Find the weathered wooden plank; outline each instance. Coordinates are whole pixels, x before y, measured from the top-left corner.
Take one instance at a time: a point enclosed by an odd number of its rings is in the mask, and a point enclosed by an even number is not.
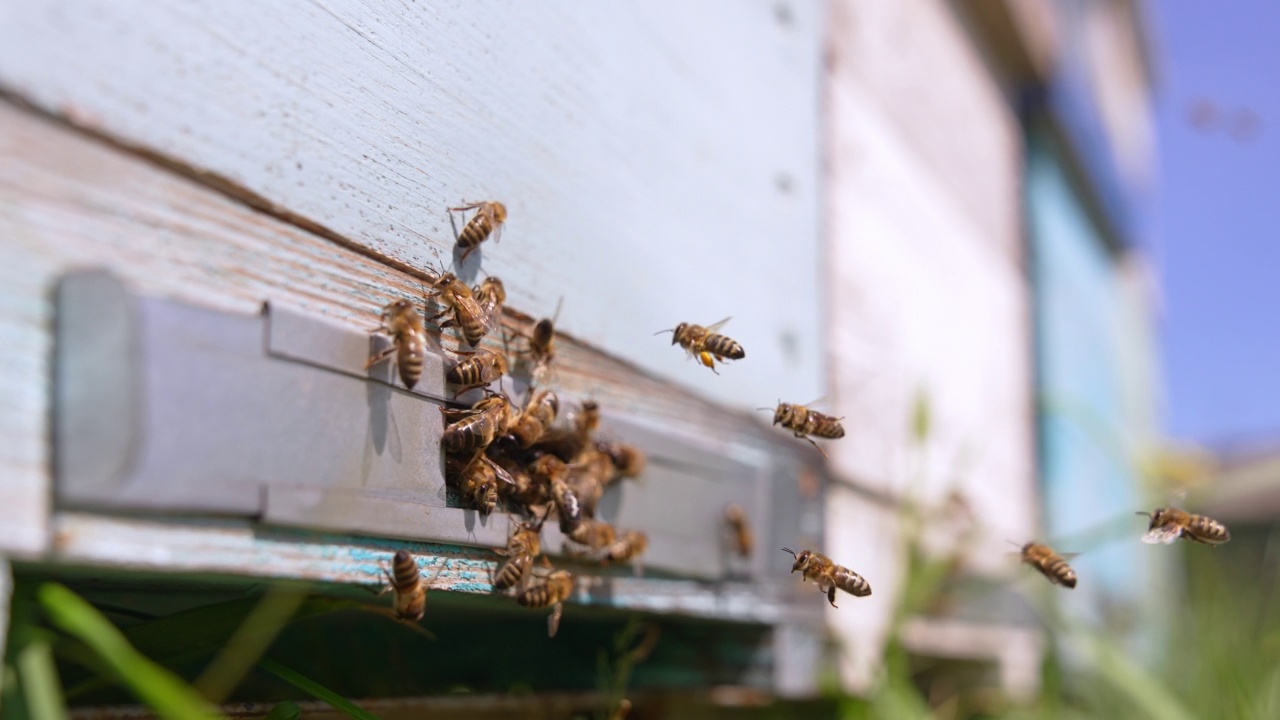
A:
[[[61,0],[0,9],[0,86],[71,121],[152,152],[258,204],[328,231],[371,253],[419,271],[448,258],[454,232],[445,209],[465,198],[506,201],[511,217],[502,243],[482,249],[484,270],[507,279],[513,305],[547,316],[564,297],[563,328],[596,346],[744,408],[783,396],[808,399],[823,393],[818,263],[820,65],[824,4],[762,1],[697,3],[406,3],[383,0],[289,1],[268,6],[246,0],[210,0],[137,8],[102,0]],[[650,334],[684,320],[708,323],[733,314],[729,331],[748,348],[748,358],[716,379]]]
[[[0,408],[6,442],[0,448],[1,472],[0,541],[15,552],[38,553],[47,538],[49,374],[53,286],[59,274],[73,267],[108,267],[137,292],[182,300],[200,306],[252,315],[266,299],[358,329],[374,327],[382,304],[393,297],[422,298],[421,280],[260,213],[187,180],[8,105],[0,104],[0,217],[0,271],[15,280],[0,295],[15,311],[0,315],[0,332],[8,341],[0,356],[7,370],[0,374],[0,395],[16,399]],[[761,420],[726,411],[618,360],[562,337],[556,362],[556,382],[566,393],[595,397],[605,407],[661,423],[663,427],[715,452],[751,448],[815,459],[808,449],[764,429]]]
[[[205,520],[198,523],[180,520],[103,517],[85,513],[65,512],[56,514],[54,547],[47,561],[63,565],[184,575],[284,578],[375,587],[386,585],[382,567],[399,548],[415,553],[432,589],[466,593],[492,593],[491,575],[502,558],[486,550],[406,541],[322,535],[298,531],[266,529],[242,520]],[[818,600],[812,588],[777,579],[749,583],[670,580],[656,581],[624,574],[601,574],[584,565],[572,565],[578,580],[573,602],[659,613],[763,624],[797,623],[812,626],[821,618],[821,605],[816,602],[794,602],[795,598]]]

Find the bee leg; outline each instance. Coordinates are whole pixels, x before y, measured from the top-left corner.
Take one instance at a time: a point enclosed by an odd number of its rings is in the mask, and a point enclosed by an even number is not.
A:
[[[796,437],[801,438],[805,440],[815,447],[825,459],[829,457],[822,448],[811,438],[799,433],[795,433]]]
[[[397,346],[394,344],[370,357],[364,367],[365,371],[377,364],[386,360],[394,355],[397,350]]]
[[[827,592],[827,596],[830,604],[833,608],[838,608],[834,601],[836,593],[836,586],[832,585]]]
[[[719,374],[715,367],[714,359],[710,353],[704,351],[699,353],[698,358],[699,362],[710,369],[716,374]]]
[[[557,633],[560,622],[563,607],[563,603],[556,603],[552,613],[548,619],[548,637],[554,638]]]

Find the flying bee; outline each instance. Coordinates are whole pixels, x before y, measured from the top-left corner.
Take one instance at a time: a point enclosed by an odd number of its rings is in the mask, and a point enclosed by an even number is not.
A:
[[[393,341],[391,346],[369,358],[365,370],[393,356],[401,378],[406,387],[412,389],[420,378],[423,370],[426,339],[422,316],[408,301],[401,299],[390,303],[383,309],[381,325],[373,332],[386,332],[392,337]]]
[[[541,553],[540,536],[543,518],[539,518],[538,523],[523,522],[518,525],[508,539],[506,549],[494,551],[509,558],[496,570],[493,584],[496,589],[505,590],[525,581],[536,557]]]
[[[485,312],[468,287],[453,274],[443,271],[429,287],[428,296],[436,297],[444,309],[430,319],[434,321],[450,313],[453,317],[440,325],[442,329],[456,325],[460,330],[466,343],[472,346],[477,345],[489,331],[496,327],[495,318]]]
[[[556,570],[546,577],[528,581],[518,592],[516,598],[518,603],[525,607],[536,609],[554,606],[554,610],[548,621],[548,637],[554,637],[557,632],[562,612],[562,603],[572,595],[574,587],[574,577],[566,570]]]
[[[871,585],[861,576],[845,567],[836,564],[824,555],[804,549],[798,554],[788,548],[781,548],[785,552],[792,554],[795,559],[791,572],[801,571],[804,580],[813,579],[817,582],[820,591],[826,594],[832,607],[837,607],[834,602],[837,588],[858,597],[871,596]]]
[[[1075,572],[1067,563],[1063,557],[1046,545],[1029,541],[1019,549],[1022,562],[1032,566],[1051,582],[1074,590],[1077,584],[1077,577]]]
[[[555,313],[551,319],[545,318],[538,321],[526,337],[526,348],[521,353],[526,359],[526,366],[529,370],[531,384],[537,385],[541,383],[555,355],[555,324],[558,319],[564,297],[560,297]]]
[[[745,510],[739,504],[730,504],[725,511],[725,519],[733,535],[733,547],[737,554],[743,557],[750,557],[754,546],[754,539]]]
[[[505,355],[487,350],[480,349],[475,351],[456,353],[467,358],[457,362],[446,374],[446,381],[462,387],[454,394],[455,399],[464,392],[477,388],[484,387],[504,376],[509,369]]]
[[[381,593],[394,592],[394,614],[397,619],[415,623],[421,620],[425,615],[426,592],[417,564],[413,557],[406,550],[398,550],[394,555],[391,572],[383,565],[383,571],[390,583]]]
[[[602,557],[602,562],[613,563],[624,563],[637,558],[644,553],[647,548],[648,539],[645,532],[630,529],[614,542],[608,545]]]
[[[596,443],[597,449],[608,454],[614,465],[619,476],[629,478],[638,477],[643,471],[646,465],[646,454],[636,446],[626,443],[612,443],[601,441]]]
[[[1157,508],[1154,513],[1138,512],[1137,514],[1150,516],[1149,528],[1142,538],[1143,542],[1150,544],[1169,544],[1181,537],[1204,544],[1217,545],[1229,541],[1230,533],[1222,523],[1205,516],[1189,513],[1178,508]]]
[[[529,395],[519,420],[511,430],[521,447],[528,448],[538,441],[553,423],[559,411],[559,399],[553,391],[543,388],[537,388]]]
[[[671,330],[662,330],[655,334],[673,332],[672,345],[678,344],[686,350],[689,355],[697,358],[699,362],[717,374],[715,367],[715,361],[737,360],[745,357],[745,351],[740,343],[716,331],[728,323],[731,318],[726,318],[707,327],[689,323],[681,323]]]
[[[616,532],[613,526],[603,521],[590,518],[584,518],[566,535],[573,541],[594,550],[602,550],[612,545],[616,539]]]
[[[519,419],[519,413],[503,395],[494,394],[475,403],[472,408],[464,410],[440,409],[448,424],[445,429],[442,438],[443,446],[449,453],[465,453],[482,450],[499,437],[506,434]]]
[[[796,437],[808,440],[825,458],[826,454],[814,441],[811,436],[828,439],[838,439],[843,437],[845,432],[840,422],[843,418],[834,418],[801,405],[779,402],[774,412],[773,425],[781,425],[792,432]],[[768,410],[768,408],[758,408],[762,410]]]
[[[506,299],[505,286],[498,277],[488,276],[481,283],[473,288],[473,296],[486,316],[496,322],[502,316],[502,307]]]
[[[452,456],[446,457],[446,481],[458,489],[467,503],[486,516],[495,509],[498,500],[499,482],[510,484],[515,483],[506,470],[496,464],[482,453],[478,451],[468,462],[462,463]]]
[[[460,261],[464,261],[482,242],[491,237],[498,243],[507,215],[507,210],[501,202],[492,201],[467,204],[459,207],[449,208],[450,212],[465,212],[471,210],[477,211],[459,233],[456,246],[465,249]]]

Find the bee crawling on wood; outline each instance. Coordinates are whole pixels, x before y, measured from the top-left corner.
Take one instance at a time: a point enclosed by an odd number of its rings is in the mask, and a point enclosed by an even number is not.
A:
[[[559,399],[553,391],[543,388],[536,388],[529,394],[519,420],[510,431],[522,448],[529,448],[540,439],[553,424],[559,412]]]
[[[446,456],[446,482],[457,488],[469,506],[488,516],[496,508],[500,482],[509,485],[514,485],[514,481],[506,470],[492,461],[480,451],[476,451],[470,459],[464,463],[455,456]]]
[[[383,309],[381,325],[372,332],[385,332],[392,337],[392,345],[369,358],[365,370],[394,356],[396,365],[402,380],[407,388],[412,389],[420,378],[423,370],[426,341],[423,319],[421,315],[408,301],[401,299],[390,303]]]
[[[477,345],[487,333],[496,327],[496,318],[485,311],[470,289],[452,273],[442,271],[428,289],[427,294],[436,299],[445,308],[430,319],[434,321],[452,313],[452,317],[439,325],[442,329],[455,326],[459,328],[466,343],[472,346]]]
[[[508,371],[507,359],[502,354],[482,349],[472,351],[463,351],[454,353],[465,359],[458,361],[446,374],[446,381],[461,388],[453,395],[455,399],[463,393],[473,389],[487,386],[503,377]]]
[[[497,569],[493,584],[495,589],[502,590],[524,583],[527,579],[536,557],[541,554],[540,535],[545,514],[535,523],[526,521],[518,524],[508,539],[505,549],[494,550],[497,554],[506,556],[507,560]]]
[[[473,405],[470,409],[456,410],[441,407],[441,412],[447,424],[441,440],[446,451],[452,453],[466,453],[483,450],[500,437],[508,433],[518,421],[520,414],[504,395],[492,394]]]
[[[785,552],[790,553],[795,559],[791,572],[801,571],[804,580],[812,579],[816,581],[821,592],[826,593],[831,607],[837,607],[834,602],[837,588],[858,597],[871,596],[871,585],[861,576],[845,567],[836,564],[827,556],[808,550],[802,550],[799,554],[788,548],[781,548]]]
[[[1157,508],[1153,513],[1141,512],[1135,514],[1146,515],[1150,518],[1148,530],[1141,539],[1145,544],[1169,544],[1181,538],[1204,544],[1217,545],[1230,541],[1230,534],[1225,525],[1206,516],[1189,513],[1179,508]]]
[[[845,431],[840,422],[843,418],[834,418],[802,405],[785,403],[780,401],[774,410],[773,425],[781,425],[796,436],[809,442],[826,458],[826,453],[813,441],[812,436],[827,439],[838,439],[844,437]],[[770,408],[757,408],[762,411]]]
[[[505,286],[499,278],[492,276],[488,276],[478,285],[474,287],[472,292],[473,296],[486,316],[496,322],[500,319],[506,298]]]
[[[646,532],[635,530],[628,530],[605,548],[601,561],[605,563],[623,563],[638,559],[647,549],[648,538]]]
[[[516,597],[518,603],[525,607],[536,609],[554,606],[554,610],[548,621],[548,635],[553,638],[557,633],[562,611],[562,603],[572,595],[574,587],[574,577],[566,570],[557,570],[544,577],[530,578],[519,590]]]
[[[1077,576],[1073,569],[1069,566],[1064,558],[1047,545],[1033,542],[1020,546],[1020,557],[1023,562],[1033,567],[1043,575],[1052,583],[1071,589],[1075,588],[1077,584]],[[1073,556],[1068,553],[1067,557]]]
[[[654,334],[673,333],[672,345],[679,344],[693,357],[717,374],[715,367],[715,361],[737,360],[745,357],[745,350],[739,342],[716,332],[732,318],[727,318],[706,327],[690,323],[681,323],[673,329],[663,330]]]
[[[495,243],[499,241],[503,225],[507,218],[507,210],[501,202],[485,201],[449,208],[450,212],[466,212],[472,210],[477,211],[464,226],[457,237],[457,246],[465,251],[460,260],[465,262],[466,258],[487,239],[492,237]]]

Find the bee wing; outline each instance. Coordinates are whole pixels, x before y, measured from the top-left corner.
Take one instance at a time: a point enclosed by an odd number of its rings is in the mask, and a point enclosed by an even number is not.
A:
[[[494,472],[497,479],[509,485],[516,485],[517,483],[507,470],[491,460],[486,456],[484,460]]]
[[[723,319],[715,323],[710,325],[706,328],[709,333],[715,333],[725,325],[732,319],[732,316]]]
[[[1149,544],[1170,544],[1176,541],[1181,535],[1181,530],[1178,526],[1172,525],[1168,525],[1149,529],[1142,537],[1142,542]]]

